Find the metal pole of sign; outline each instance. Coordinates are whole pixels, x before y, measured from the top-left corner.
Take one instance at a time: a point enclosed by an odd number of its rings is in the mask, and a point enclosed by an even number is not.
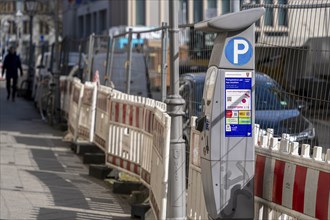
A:
[[[168,107],[168,113],[171,117],[171,132],[170,147],[169,170],[169,179],[167,211],[167,218],[176,219],[185,219],[186,214],[185,179],[186,175],[185,168],[185,142],[182,137],[182,121],[184,101],[179,94],[179,79],[178,32],[178,25],[179,1],[175,0],[169,0],[169,48],[170,86],[170,90],[169,95],[165,101]]]
[[[114,55],[115,47],[115,43],[116,41],[114,37],[112,35],[111,40],[111,44],[112,46],[110,59],[109,66],[109,70],[108,81],[110,84],[112,76],[113,64]]]
[[[88,58],[88,66],[89,70],[85,77],[84,76],[85,80],[85,81],[89,81],[93,78],[91,77],[92,75],[92,71],[93,63],[92,65],[93,60],[94,50],[94,38],[95,34],[93,32],[93,34],[89,36],[89,41]]]
[[[166,98],[167,90],[166,92],[167,83],[166,78],[167,80],[167,62],[167,40],[167,24],[166,22],[162,22],[162,42],[161,49],[162,57],[161,76],[161,100],[164,102]]]
[[[108,86],[109,86],[109,81],[108,74],[109,68],[109,64],[110,48],[112,39],[109,35],[107,38],[107,44],[108,42],[107,46],[106,61],[105,66],[106,64],[105,69],[105,85]]]
[[[128,49],[127,53],[126,70],[127,71],[126,74],[126,93],[129,94],[130,94],[131,71],[132,55],[132,30],[130,27],[129,31],[129,35],[127,49]]]
[[[83,56],[82,51],[82,43],[80,40],[79,42],[78,50],[79,54],[78,64],[78,68],[79,74],[78,72],[79,79],[83,80],[82,79],[82,75],[81,77],[80,73],[81,75],[82,63]]]

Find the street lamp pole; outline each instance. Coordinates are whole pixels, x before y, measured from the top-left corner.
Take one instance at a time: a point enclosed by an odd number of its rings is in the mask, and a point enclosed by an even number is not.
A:
[[[179,1],[175,0],[169,0],[169,34],[170,46],[169,50],[170,68],[170,93],[165,101],[168,107],[168,113],[171,117],[171,132],[169,175],[169,193],[167,217],[173,219],[185,219],[186,214],[185,183],[186,174],[185,169],[185,142],[182,136],[182,121],[184,101],[179,94],[179,49],[178,41],[179,37],[178,20]]]
[[[30,19],[29,24],[30,35],[29,46],[29,60],[28,79],[28,85],[27,98],[32,98],[31,95],[32,95],[32,91],[33,73],[33,53],[34,55],[33,48],[33,17],[37,10],[38,4],[39,3],[35,0],[26,0],[26,10],[29,15]]]

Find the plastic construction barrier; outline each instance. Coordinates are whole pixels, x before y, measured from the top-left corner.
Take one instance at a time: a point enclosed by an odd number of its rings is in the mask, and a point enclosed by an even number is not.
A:
[[[109,102],[109,98],[112,94],[116,93],[109,87],[102,86],[98,86],[97,91],[96,103],[95,122],[94,138],[93,141],[97,146],[105,152],[106,152],[106,143],[108,139],[109,119],[109,113],[108,108]]]
[[[322,147],[317,146],[313,148],[313,156],[309,157],[310,146],[306,144],[302,146],[301,155],[298,154],[299,143],[295,142],[289,142],[289,135],[283,134],[281,139],[272,136],[272,128],[266,131],[260,130],[256,124],[255,131],[256,158],[254,186],[255,198],[255,219],[277,219],[290,217],[300,219],[317,219],[326,220],[330,219],[330,149],[328,149],[326,154],[322,154]],[[191,137],[188,189],[187,208],[187,217],[190,219],[208,219],[201,182],[200,157],[199,131],[195,130],[195,125],[192,124]],[[194,116],[191,121],[194,122],[196,118]]]
[[[68,121],[68,125],[69,131],[72,135],[73,139],[73,141],[76,141],[78,137],[78,125],[80,114],[80,108],[84,91],[84,87],[80,80],[76,78],[74,78],[72,84],[72,91],[70,97],[69,108]]]
[[[170,139],[170,117],[165,113],[166,105],[157,101],[140,97],[129,95],[122,93],[116,93],[110,96],[108,107],[109,113],[109,138],[107,144],[107,151],[106,162],[108,165],[124,171],[136,176],[150,189],[149,196],[150,202],[155,215],[159,219],[166,219],[166,213],[167,194],[168,174],[169,149]]]
[[[255,181],[255,196],[260,198],[259,203],[264,207],[263,214],[264,217],[275,217],[268,207],[273,207],[278,210],[289,215],[300,219],[313,218],[324,220],[330,219],[330,149],[328,149],[326,154],[322,154],[322,147],[316,146],[313,149],[313,154],[310,158],[310,145],[302,144],[301,154],[299,155],[298,150],[299,146],[298,142],[289,142],[289,134],[283,134],[281,139],[272,137],[273,131],[272,129],[258,131],[258,125],[255,130],[258,135],[256,152]],[[288,214],[286,210],[290,210]]]
[[[71,96],[72,92],[73,78],[71,77],[65,76],[61,76],[60,78],[60,82],[61,100],[61,110],[63,114],[64,119],[68,120],[69,115],[70,103]]]
[[[78,139],[80,140],[84,140],[89,142],[93,142],[94,134],[95,116],[96,102],[97,88],[97,84],[95,83],[89,82],[85,82],[83,92],[80,108],[79,112],[78,129]]]
[[[73,142],[77,142],[77,138],[89,139],[106,153],[106,164],[110,166],[136,176],[149,188],[149,200],[153,211],[157,219],[166,219],[168,179],[169,155],[171,118],[165,113],[167,104],[150,99],[125,94],[111,88],[103,86],[96,86],[95,83],[88,83],[82,84],[77,78],[71,79],[67,79],[67,89],[71,84],[71,89],[66,90],[71,92],[68,100],[68,125],[70,133],[73,135]],[[63,90],[63,111],[65,108],[65,93]],[[95,113],[92,112],[95,105]],[[93,127],[93,119],[96,123]]]

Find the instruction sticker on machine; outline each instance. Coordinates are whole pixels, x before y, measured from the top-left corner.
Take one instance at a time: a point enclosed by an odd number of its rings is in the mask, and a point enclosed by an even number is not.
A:
[[[225,113],[226,124],[225,127],[225,137],[252,137],[252,72],[226,72],[225,75]]]

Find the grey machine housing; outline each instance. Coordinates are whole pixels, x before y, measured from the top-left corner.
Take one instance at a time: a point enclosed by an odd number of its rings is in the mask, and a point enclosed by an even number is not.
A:
[[[207,71],[203,94],[203,115],[198,121],[197,126],[201,133],[201,171],[204,195],[208,214],[211,219],[253,219],[254,215],[254,196],[253,187],[255,155],[254,142],[254,132],[236,136],[231,136],[227,133],[226,114],[226,97],[231,92],[236,92],[236,90],[226,90],[226,77],[238,75],[243,77],[236,79],[236,83],[247,81],[251,84],[249,95],[250,104],[248,104],[250,118],[246,127],[253,130],[254,126],[255,116],[254,111],[255,107],[254,98],[254,57],[255,35],[254,24],[264,13],[264,8],[255,8],[228,14],[197,23],[194,29],[209,32],[213,32],[217,33]],[[249,42],[249,45],[252,52],[251,56],[242,63],[235,63],[226,56],[227,47],[232,39],[243,39]],[[240,55],[237,51],[236,57],[239,58],[245,50],[240,50]],[[246,80],[244,74],[246,74]]]

